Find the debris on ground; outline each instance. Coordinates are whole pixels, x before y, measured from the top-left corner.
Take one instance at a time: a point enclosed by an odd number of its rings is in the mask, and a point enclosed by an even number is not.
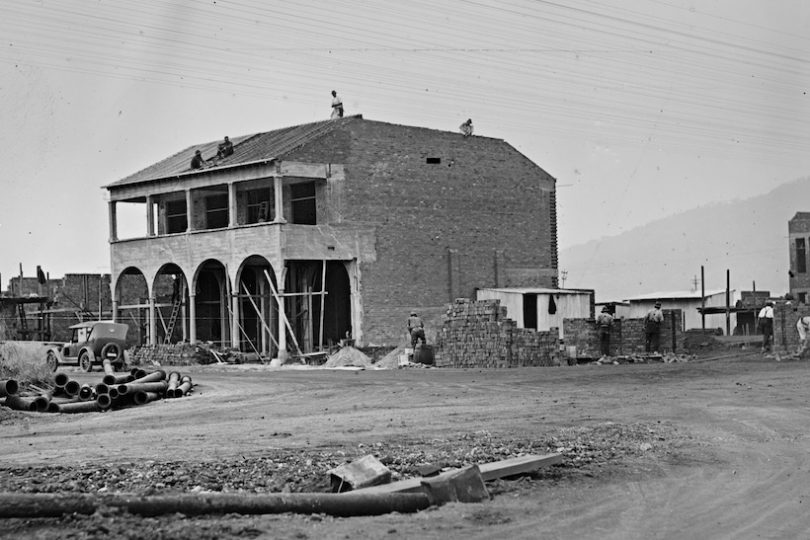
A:
[[[354,367],[367,368],[372,366],[370,358],[362,352],[351,346],[345,346],[329,357],[324,366],[328,368],[343,367]]]
[[[609,356],[603,356],[593,363],[597,365],[614,364],[614,365],[632,363],[670,363],[694,361],[697,357],[693,354],[677,354],[676,353],[638,353],[629,355]]]
[[[333,492],[339,493],[387,483],[391,481],[391,471],[375,457],[372,455],[365,455],[359,459],[339,466],[327,471]]]

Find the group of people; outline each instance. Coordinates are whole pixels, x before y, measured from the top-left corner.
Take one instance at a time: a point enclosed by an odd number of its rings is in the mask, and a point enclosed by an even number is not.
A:
[[[758,312],[758,325],[762,335],[762,345],[761,349],[764,354],[772,351],[774,322],[774,302],[768,301],[764,307]],[[799,344],[794,356],[802,356],[808,348],[808,335],[810,335],[810,316],[800,316],[795,324],[798,335]]]
[[[664,320],[664,316],[660,302],[655,302],[653,309],[647,312],[644,318],[644,327],[645,349],[646,353],[658,353],[660,349],[660,337],[661,327]],[[600,314],[596,318],[596,324],[598,331],[600,342],[600,354],[604,357],[611,356],[610,347],[610,341],[611,329],[615,319],[606,305],[601,310]]]
[[[221,159],[226,157],[232,155],[234,151],[234,147],[228,136],[225,136],[223,142],[218,144],[217,159]],[[205,160],[202,155],[201,151],[198,148],[191,160],[190,165],[190,169],[201,169],[205,168]]]

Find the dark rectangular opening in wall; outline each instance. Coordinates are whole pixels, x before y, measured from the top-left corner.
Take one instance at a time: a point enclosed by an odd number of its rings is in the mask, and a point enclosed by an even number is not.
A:
[[[807,273],[807,260],[805,238],[796,238],[796,257],[797,273]]]
[[[440,164],[441,162],[441,158],[439,157],[427,157],[426,159],[426,163],[429,164]]]
[[[205,197],[206,217],[206,228],[210,229],[223,228],[228,227],[228,194],[221,194],[213,195]]]
[[[247,191],[247,224],[271,221],[274,219],[273,213],[274,207],[274,194],[272,189],[268,187],[266,188],[255,189]]]
[[[292,184],[290,187],[291,191],[292,223],[297,224],[316,225],[316,207],[315,182],[304,182],[306,183]]]
[[[184,198],[180,200],[170,201],[166,201],[166,230],[167,234],[186,232],[187,228],[187,223],[186,202]]]
[[[538,325],[537,316],[537,294],[523,294],[523,312],[524,328],[536,330]]]

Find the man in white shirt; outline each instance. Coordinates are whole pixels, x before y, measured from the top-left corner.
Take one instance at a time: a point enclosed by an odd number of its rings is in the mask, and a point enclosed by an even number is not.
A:
[[[332,90],[331,93],[333,97],[331,106],[332,107],[331,119],[339,118],[343,117],[344,111],[342,101],[340,97],[337,94],[335,90]]]
[[[796,354],[797,356],[801,356],[807,348],[807,340],[808,332],[810,332],[810,316],[805,316],[798,319],[796,325],[799,336],[799,347]]]
[[[761,330],[763,338],[762,339],[762,352],[770,352],[773,333],[774,302],[768,301],[760,311],[758,316],[759,320],[759,326]]]

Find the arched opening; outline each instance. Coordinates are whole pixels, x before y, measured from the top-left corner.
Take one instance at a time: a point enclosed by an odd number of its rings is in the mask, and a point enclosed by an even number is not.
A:
[[[161,267],[156,276],[153,285],[153,295],[155,299],[156,326],[157,332],[156,343],[174,343],[188,340],[188,283],[180,267],[172,262]]]
[[[224,265],[217,260],[207,260],[199,266],[194,284],[196,316],[194,321],[197,341],[210,342],[219,346],[226,346],[230,344],[230,306],[228,302],[229,294],[229,280]]]
[[[277,289],[273,268],[264,257],[254,255],[244,261],[237,275],[239,306],[239,315],[240,349],[244,352],[252,352],[272,357],[278,354],[278,306],[271,288],[268,284],[268,275],[273,287]]]
[[[129,330],[127,334],[127,346],[139,346],[148,343],[149,302],[147,281],[141,270],[135,267],[127,267],[118,277],[115,287],[115,298],[117,302],[118,312],[116,317],[119,322],[129,325]]]

